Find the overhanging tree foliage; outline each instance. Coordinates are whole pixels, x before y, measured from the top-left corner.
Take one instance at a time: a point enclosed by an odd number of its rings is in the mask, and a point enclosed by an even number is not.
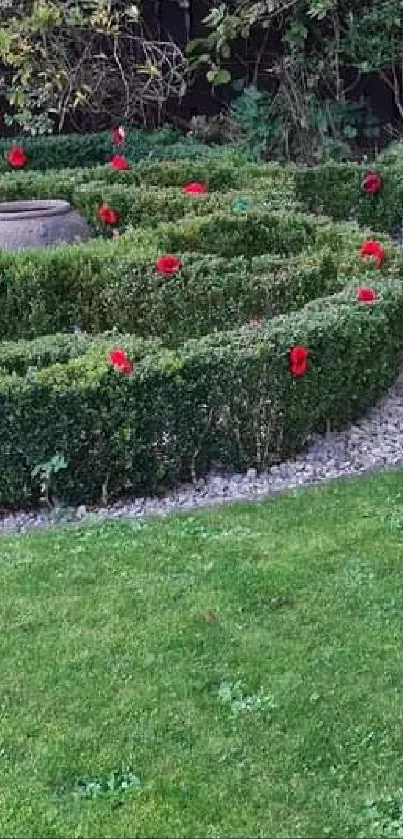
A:
[[[148,101],[160,105],[169,97],[183,95],[186,89],[186,60],[180,48],[174,43],[160,43],[144,38],[138,8],[126,0],[57,0],[0,0],[0,59],[8,72],[9,80],[3,79],[2,91],[13,109],[7,119],[34,133],[45,133],[54,129],[62,130],[67,117],[79,109],[109,117],[111,121],[123,119],[132,122]]]

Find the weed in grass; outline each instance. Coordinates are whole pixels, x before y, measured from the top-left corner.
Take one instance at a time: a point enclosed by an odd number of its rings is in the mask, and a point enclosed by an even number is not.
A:
[[[346,566],[346,570],[350,583],[352,583],[359,586],[370,582],[375,579],[375,574],[370,570],[366,564],[357,559],[349,562]]]
[[[365,829],[365,833],[360,834],[359,839],[364,839],[364,837],[374,836],[378,839],[398,839],[398,837],[403,837],[403,790],[399,789],[396,793],[380,798],[376,800],[370,799],[365,802],[365,816],[363,820],[366,822]]]
[[[269,597],[261,596],[256,599],[256,607],[265,608],[271,611],[278,611],[286,608],[290,608],[294,607],[296,603],[295,598],[291,595],[286,594],[282,595],[273,596]]]
[[[236,539],[249,538],[253,535],[250,529],[234,524],[230,529],[214,527],[200,517],[190,517],[180,521],[180,525],[179,536],[186,538],[195,538],[207,541],[214,540],[220,540],[230,538]]]
[[[246,696],[245,697],[241,682],[237,681],[236,683],[226,682],[221,683],[218,690],[218,698],[222,703],[230,705],[232,714],[236,715],[242,712],[252,712],[264,710],[274,711],[277,707],[272,697],[263,695],[263,689],[261,688],[258,694]]]
[[[392,510],[384,516],[384,522],[387,528],[392,531],[399,531],[403,530],[403,511]]]
[[[207,611],[202,617],[202,620],[206,623],[211,624],[215,624],[219,622],[219,618],[218,617],[215,613],[211,611]]]
[[[92,778],[88,776],[82,776],[77,778],[73,788],[69,791],[72,796],[76,798],[80,798],[93,799],[101,795],[118,792],[123,792],[129,790],[133,790],[137,791],[141,789],[141,783],[139,778],[133,772],[131,768],[122,766],[121,770],[114,770],[107,776],[99,778]],[[62,791],[67,792],[64,788]]]

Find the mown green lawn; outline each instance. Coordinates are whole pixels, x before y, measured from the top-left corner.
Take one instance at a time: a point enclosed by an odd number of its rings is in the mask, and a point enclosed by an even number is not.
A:
[[[113,523],[0,539],[1,654],[0,659],[0,836],[9,837],[282,837],[398,836],[403,826],[403,700],[403,472],[392,472],[356,482],[342,482],[252,505],[239,504],[203,513],[137,523]],[[365,805],[368,798],[380,802],[386,795],[384,826],[376,826],[376,810]],[[115,790],[106,783],[113,774]]]

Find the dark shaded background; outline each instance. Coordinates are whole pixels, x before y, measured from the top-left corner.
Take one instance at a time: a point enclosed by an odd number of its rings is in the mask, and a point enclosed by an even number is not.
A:
[[[189,39],[201,37],[208,32],[202,22],[208,11],[210,4],[203,0],[192,0],[189,9],[180,8],[176,0],[148,0],[142,8],[146,39],[171,40],[184,47]],[[165,103],[162,113],[152,106],[148,106],[146,110],[148,127],[156,127],[161,120],[172,124],[184,131],[188,128],[190,119],[197,115],[213,116],[219,114],[237,94],[230,85],[213,90],[201,71],[180,103],[177,99]],[[399,122],[398,115],[391,90],[379,78],[376,74],[368,74],[355,85],[349,96],[353,101],[357,101],[364,95],[374,115],[379,118],[381,125],[393,125]],[[243,78],[251,82],[256,59],[260,50],[262,36],[258,31],[252,38],[234,45],[234,57],[227,65],[235,78]],[[66,122],[65,131],[92,131],[106,128],[104,119],[98,122],[94,117],[83,112],[75,115],[74,124]],[[19,129],[7,126],[4,121],[7,105],[5,99],[0,97],[0,133],[4,136],[11,136],[20,133]],[[270,78],[265,72],[265,59],[267,51],[263,53],[258,78],[258,86],[262,89],[270,89]],[[279,54],[281,50],[280,37],[271,34],[268,48],[271,54]],[[354,74],[346,71],[346,81],[348,85],[354,78]],[[0,66],[3,75],[7,76],[6,68]]]

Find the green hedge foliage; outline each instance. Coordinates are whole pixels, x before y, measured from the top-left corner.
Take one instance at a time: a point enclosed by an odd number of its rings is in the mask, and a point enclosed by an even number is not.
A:
[[[213,191],[204,196],[194,198],[184,195],[178,187],[163,188],[150,186],[146,189],[137,186],[109,185],[89,183],[78,187],[70,197],[71,201],[93,226],[97,230],[105,230],[105,226],[99,221],[98,212],[100,206],[104,201],[113,209],[119,212],[122,220],[120,227],[124,230],[128,225],[143,226],[155,226],[155,220],[176,222],[185,216],[202,216],[211,215],[218,211],[230,213],[236,216],[236,201],[245,197],[248,201],[248,212],[264,208],[266,204],[270,204],[270,209],[294,209],[295,202],[292,192],[283,186],[270,185],[270,201],[267,200],[268,186],[266,182],[254,184],[253,189]]]
[[[311,431],[322,430],[329,419],[335,428],[357,418],[361,410],[372,405],[392,382],[401,364],[403,347],[403,293],[400,281],[376,284],[381,297],[376,307],[357,304],[354,288],[344,290],[338,296],[314,301],[298,312],[272,319],[261,332],[249,327],[187,342],[175,351],[164,350],[138,358],[133,374],[126,378],[108,366],[104,345],[93,346],[81,356],[26,373],[0,376],[0,503],[5,506],[38,503],[40,490],[39,480],[31,475],[34,467],[49,461],[58,453],[65,457],[68,467],[54,477],[53,491],[67,503],[96,502],[108,491],[110,499],[129,493],[155,492],[181,479],[203,475],[212,464],[230,469],[263,468],[299,452]],[[296,380],[289,373],[289,350],[295,345],[305,345],[310,351],[310,370],[302,380]],[[133,336],[108,343],[110,348],[121,345],[130,353]]]
[[[72,359],[84,356],[91,350],[101,348],[103,353],[107,353],[111,346],[117,342],[129,340],[132,361],[136,362],[146,355],[151,355],[161,350],[163,346],[161,340],[157,338],[147,340],[129,335],[120,335],[115,329],[100,335],[90,335],[83,332],[54,334],[30,340],[2,341],[0,345],[0,374],[24,376],[31,373],[56,364],[64,364]]]
[[[217,213],[204,218],[188,218],[182,225],[170,224],[161,225],[155,229],[156,238],[160,246],[165,252],[174,253],[189,251],[226,256],[242,255],[250,257],[268,253],[286,256],[300,252],[303,248],[328,246],[334,249],[342,248],[346,241],[359,245],[362,241],[363,233],[357,228],[331,224],[327,218],[317,218],[296,212],[284,213],[280,212],[260,211],[237,217]]]
[[[270,202],[273,191],[276,195],[281,189],[288,198],[294,197],[294,187],[292,173],[276,165],[261,167],[251,164],[237,165],[235,161],[228,160],[207,162],[198,160],[194,162],[187,161],[160,163],[146,161],[138,164],[128,171],[115,171],[110,165],[72,170],[62,169],[57,171],[39,172],[24,171],[0,174],[0,201],[39,198],[61,198],[72,200],[76,188],[87,186],[89,196],[93,190],[99,194],[102,189],[113,188],[124,192],[125,188],[136,188],[153,187],[161,189],[176,188],[180,194],[183,186],[190,182],[199,181],[207,184],[210,191],[249,189],[252,199],[255,188],[260,195],[265,189]],[[202,197],[188,197],[189,206],[206,199]]]
[[[61,453],[68,466],[52,478],[55,495],[67,503],[97,502],[108,492],[111,499],[127,494],[159,492],[179,481],[203,475],[212,466],[234,469],[265,468],[300,451],[311,432],[346,425],[374,402],[393,381],[403,358],[403,320],[402,259],[385,237],[388,260],[381,271],[359,256],[360,245],[374,233],[355,224],[335,224],[315,213],[326,212],[338,220],[348,218],[384,231],[399,207],[397,167],[384,167],[384,191],[374,201],[362,192],[363,168],[324,166],[317,172],[225,160],[141,161],[128,172],[114,172],[109,165],[50,172],[7,173],[0,176],[0,199],[66,197],[96,225],[97,208],[104,200],[124,215],[129,229],[115,241],[98,238],[83,244],[0,255],[0,504],[5,507],[39,503],[40,479],[31,472]],[[309,349],[309,372],[298,381],[289,372],[289,350],[299,344]],[[127,378],[107,364],[111,349],[126,348],[136,368]],[[156,274],[157,258],[170,253],[182,258],[182,270],[169,279]],[[182,196],[181,187],[191,181],[207,182],[210,195],[196,198]],[[361,284],[379,291],[380,299],[374,306],[358,303],[355,294]],[[240,195],[249,199],[248,213],[235,215],[231,202]],[[252,319],[262,320],[262,325],[241,325]],[[300,213],[297,202],[313,214]],[[388,210],[387,196],[396,203]]]
[[[336,220],[349,219],[378,231],[390,233],[395,226],[401,226],[403,217],[403,164],[387,165],[359,166],[355,164],[336,164],[332,163],[309,169],[296,169],[294,173],[296,200],[310,212],[322,213]],[[366,194],[362,186],[365,175],[371,171],[379,172],[383,179],[383,190],[375,196]]]
[[[53,332],[69,331],[76,326],[93,334],[113,328],[143,336],[158,336],[171,345],[190,337],[203,335],[211,330],[231,328],[251,318],[269,318],[303,305],[319,295],[326,295],[343,287],[350,278],[376,273],[376,269],[358,256],[363,233],[296,215],[264,212],[248,217],[213,216],[206,219],[185,219],[180,227],[163,223],[152,231],[140,230],[130,236],[122,236],[116,241],[97,240],[73,246],[60,246],[51,249],[0,253],[0,339],[31,338]],[[161,277],[156,270],[156,259],[170,251],[181,257],[182,269],[171,278]],[[388,269],[392,274],[399,270],[394,259],[389,258]],[[192,246],[196,252],[186,251]]]
[[[237,150],[231,151],[222,147],[210,147],[183,137],[180,133],[173,130],[166,130],[151,132],[128,129],[125,148],[121,152],[112,144],[112,135],[109,131],[83,135],[73,134],[39,137],[35,138],[21,137],[10,139],[0,139],[0,172],[9,169],[6,159],[8,151],[14,146],[22,146],[28,157],[27,169],[44,171],[51,169],[89,167],[106,164],[114,153],[124,153],[131,162],[135,163],[146,158],[154,160],[167,160],[196,159],[202,157],[206,159],[219,159],[235,153],[239,159],[246,159],[246,155]]]

